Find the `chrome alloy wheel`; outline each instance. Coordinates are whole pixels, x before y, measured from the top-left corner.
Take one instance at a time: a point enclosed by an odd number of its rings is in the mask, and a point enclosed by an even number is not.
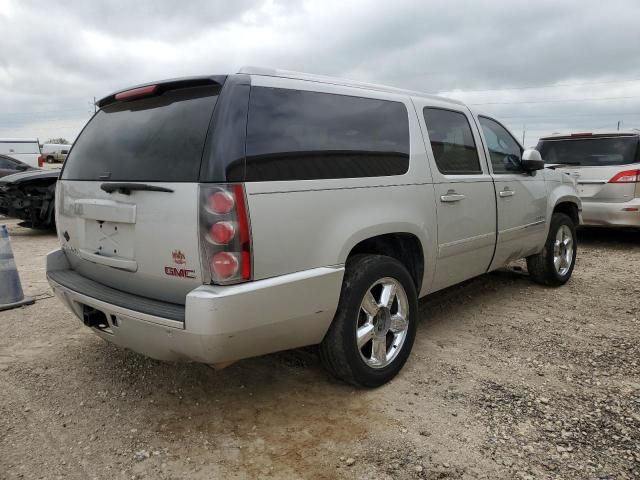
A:
[[[393,278],[385,277],[375,282],[367,291],[361,303],[356,324],[356,331],[357,347],[364,362],[369,366],[377,369],[385,367],[393,361],[401,350],[407,334],[409,323],[409,311],[407,295],[401,283]]]
[[[570,269],[573,258],[574,244],[572,233],[569,227],[565,225],[563,225],[558,229],[554,243],[553,262],[557,273],[562,276],[566,275]]]

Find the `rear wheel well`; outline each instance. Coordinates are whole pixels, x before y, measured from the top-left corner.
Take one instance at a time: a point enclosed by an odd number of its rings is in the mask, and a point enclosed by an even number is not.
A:
[[[576,226],[579,224],[579,213],[578,208],[575,203],[569,202],[561,202],[554,207],[553,213],[563,213],[570,217]]]
[[[397,260],[405,266],[410,274],[416,287],[416,290],[419,294],[424,273],[424,256],[420,240],[415,235],[407,233],[392,233],[369,238],[355,245],[350,252],[348,257],[359,254],[372,254],[385,255],[393,258]]]

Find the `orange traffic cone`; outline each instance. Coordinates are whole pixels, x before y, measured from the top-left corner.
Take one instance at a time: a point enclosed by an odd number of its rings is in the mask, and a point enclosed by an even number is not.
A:
[[[10,239],[6,225],[0,225],[0,311],[35,303],[32,298],[24,296],[10,243]]]

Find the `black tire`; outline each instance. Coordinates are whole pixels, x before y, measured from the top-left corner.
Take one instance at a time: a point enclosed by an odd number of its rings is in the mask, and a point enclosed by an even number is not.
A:
[[[320,357],[326,369],[334,376],[346,382],[362,387],[377,387],[389,381],[401,370],[411,351],[415,337],[417,324],[417,292],[412,278],[405,267],[398,261],[390,257],[379,255],[354,255],[347,262],[338,308],[332,323],[320,346]],[[408,326],[405,331],[404,340],[388,365],[376,369],[365,362],[357,345],[356,331],[361,313],[361,304],[365,296],[375,283],[385,278],[389,278],[399,283],[406,294]],[[395,298],[389,310],[397,309],[400,296]],[[389,345],[397,338],[390,331],[392,339]]]
[[[549,233],[543,251],[540,253],[527,258],[527,268],[532,279],[537,283],[549,286],[560,286],[566,283],[570,278],[574,268],[577,252],[577,245],[576,226],[570,217],[563,213],[555,213],[552,215]],[[554,246],[558,232],[563,226],[567,227],[571,233],[573,250],[571,262],[567,271],[562,273],[557,270],[554,264]]]
[[[54,163],[54,158],[49,156],[49,157],[46,158],[46,162],[50,164]]]

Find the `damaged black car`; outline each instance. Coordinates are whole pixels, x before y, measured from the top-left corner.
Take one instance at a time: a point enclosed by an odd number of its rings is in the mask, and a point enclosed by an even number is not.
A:
[[[55,217],[54,212],[56,183],[60,173],[60,170],[31,170],[24,172],[18,173],[0,178],[0,214],[19,219],[23,221],[21,225],[33,228],[42,229],[55,228]]]

